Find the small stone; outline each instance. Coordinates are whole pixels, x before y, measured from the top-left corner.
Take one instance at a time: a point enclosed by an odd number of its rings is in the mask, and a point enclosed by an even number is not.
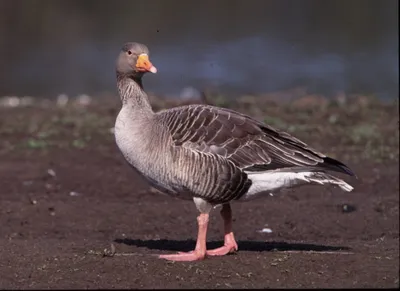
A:
[[[48,175],[52,176],[53,177],[57,176],[56,175],[55,171],[52,169],[48,169],[47,171]]]
[[[48,209],[50,213],[51,216],[55,216],[55,209],[53,207],[49,207]]]
[[[272,233],[272,229],[268,228],[264,228],[260,230],[257,232],[264,233]]]
[[[343,204],[342,207],[342,212],[344,213],[348,213],[356,211],[357,208],[355,206],[348,204]]]
[[[105,248],[103,251],[103,257],[112,257],[114,256],[116,252],[116,248],[115,248],[114,244],[111,244],[110,249]]]

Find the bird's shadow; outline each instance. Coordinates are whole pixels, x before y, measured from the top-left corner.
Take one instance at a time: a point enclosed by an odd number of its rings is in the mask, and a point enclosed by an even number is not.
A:
[[[334,246],[317,244],[299,243],[276,242],[254,241],[238,241],[239,250],[244,251],[260,252],[269,251],[311,251],[315,252],[342,251],[348,251],[352,249],[345,246]],[[165,239],[155,240],[147,240],[123,238],[123,239],[118,238],[114,240],[115,243],[128,245],[130,246],[143,247],[151,250],[172,251],[190,251],[194,249],[196,242],[193,240],[169,240]],[[223,245],[223,241],[212,241],[207,243],[207,249],[213,249]]]

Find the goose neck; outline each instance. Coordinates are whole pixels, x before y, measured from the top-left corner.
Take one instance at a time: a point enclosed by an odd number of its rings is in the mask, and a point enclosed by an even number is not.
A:
[[[118,90],[123,106],[127,106],[131,107],[135,111],[150,114],[154,113],[151,106],[147,95],[143,88],[142,80],[141,77],[134,78],[132,77],[117,75],[117,84]]]

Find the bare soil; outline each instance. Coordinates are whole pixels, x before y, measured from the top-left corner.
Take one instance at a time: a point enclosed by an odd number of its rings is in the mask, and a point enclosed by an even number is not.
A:
[[[255,105],[249,100],[232,104],[231,108],[247,113],[290,132],[310,145],[348,164],[358,174],[358,179],[344,178],[356,188],[352,193],[343,193],[340,189],[308,186],[288,191],[277,196],[232,205],[234,217],[234,229],[239,246],[239,252],[228,256],[207,258],[203,261],[188,263],[174,263],[158,259],[154,254],[191,250],[195,244],[197,211],[193,203],[174,199],[152,191],[147,184],[130,169],[119,152],[109,130],[113,125],[120,104],[114,102],[99,102],[88,106],[70,105],[60,108],[53,104],[0,109],[0,289],[141,288],[301,288],[399,287],[399,151],[398,104],[383,104],[363,98],[345,104],[317,102],[313,98],[286,104],[278,104],[270,100]],[[212,214],[208,236],[209,247],[218,247],[223,241],[221,220],[216,209]],[[264,228],[270,228],[272,232],[259,232]]]

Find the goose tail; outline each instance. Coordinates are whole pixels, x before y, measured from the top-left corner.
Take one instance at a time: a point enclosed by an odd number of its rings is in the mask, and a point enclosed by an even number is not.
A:
[[[326,184],[331,184],[339,186],[341,189],[347,192],[351,192],[354,188],[350,185],[341,179],[338,178],[334,176],[324,172],[310,172],[306,174],[308,175],[303,175],[304,179],[305,180],[311,183],[315,183],[323,185]]]

